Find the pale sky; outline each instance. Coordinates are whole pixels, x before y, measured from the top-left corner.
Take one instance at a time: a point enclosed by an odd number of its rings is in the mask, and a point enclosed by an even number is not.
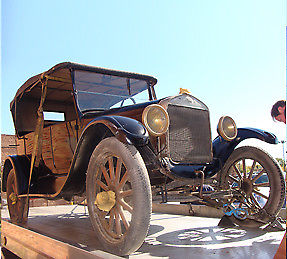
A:
[[[58,63],[68,61],[108,68],[152,75],[158,79],[156,89],[158,98],[177,94],[180,87],[189,89],[191,94],[203,101],[210,109],[212,132],[213,138],[216,137],[216,125],[221,115],[228,115],[233,117],[239,127],[255,127],[275,133],[280,140],[286,140],[286,128],[284,124],[273,122],[270,115],[270,109],[277,100],[286,99],[286,0],[178,0],[136,1],[60,0],[2,0],[1,15],[1,133],[14,134],[14,128],[9,105],[19,87],[29,78],[50,68]],[[260,145],[275,157],[282,157],[282,145],[271,145],[260,142]]]

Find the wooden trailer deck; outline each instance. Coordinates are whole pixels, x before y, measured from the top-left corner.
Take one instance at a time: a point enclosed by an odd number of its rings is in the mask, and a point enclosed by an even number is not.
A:
[[[153,213],[149,233],[145,240],[144,244],[133,254],[127,257],[132,259],[143,258],[229,258],[273,258],[284,235],[284,231],[278,231],[268,232],[260,229],[254,230],[246,230],[234,227],[223,228],[218,226],[220,218],[212,218],[177,215],[157,213]],[[7,208],[2,210],[2,235],[1,240],[2,245],[22,258],[119,258],[108,253],[101,251],[101,248],[96,239],[89,219],[87,209],[83,206],[67,205],[69,206],[59,206],[37,207],[30,208],[29,219],[27,224],[19,226],[9,223],[9,218]]]

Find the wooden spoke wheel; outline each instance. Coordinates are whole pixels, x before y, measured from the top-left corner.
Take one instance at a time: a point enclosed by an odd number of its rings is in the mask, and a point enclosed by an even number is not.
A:
[[[86,193],[90,218],[94,229],[105,250],[120,255],[126,255],[131,253],[138,249],[142,244],[147,234],[150,222],[151,208],[151,189],[147,171],[141,156],[134,146],[124,144],[114,137],[110,137],[101,141],[94,151],[90,159],[87,175],[86,186]]]
[[[7,182],[7,200],[9,213],[11,222],[16,223],[24,223],[27,221],[28,217],[28,210],[29,204],[28,206],[27,198],[19,198],[18,195],[19,195],[17,181],[16,175],[14,169],[11,169],[8,175]]]
[[[259,227],[263,225],[272,217],[277,215],[283,204],[285,196],[285,183],[282,171],[278,163],[270,156],[262,150],[254,147],[245,146],[237,149],[233,152],[223,167],[222,174],[223,183],[227,188],[231,188],[233,194],[233,198],[226,201],[226,205],[231,206],[236,212],[236,208],[239,213],[231,215],[231,220],[236,224],[245,227]]]

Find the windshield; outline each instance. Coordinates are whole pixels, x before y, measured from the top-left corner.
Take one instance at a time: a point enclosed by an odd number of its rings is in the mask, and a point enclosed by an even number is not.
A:
[[[76,98],[79,108],[81,112],[96,110],[107,110],[112,108],[130,105],[135,103],[139,103],[149,101],[148,86],[147,82],[145,80],[141,80],[111,75],[102,74],[83,71],[75,71],[74,75],[74,79]]]

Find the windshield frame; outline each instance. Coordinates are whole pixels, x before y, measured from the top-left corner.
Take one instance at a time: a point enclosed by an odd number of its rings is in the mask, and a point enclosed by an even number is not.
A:
[[[133,76],[128,74],[124,76],[120,75],[115,75],[111,73],[104,73],[78,70],[72,69],[71,74],[73,89],[74,100],[76,108],[80,117],[84,116],[84,114],[91,112],[100,112],[107,111],[111,110],[113,105],[109,107],[104,108],[100,107],[92,107],[85,109],[81,109],[81,107],[79,101],[79,91],[76,78],[75,75],[77,71],[82,72],[89,72],[91,73],[100,75],[105,76],[105,75],[123,79],[126,81],[125,85],[129,95],[123,96],[115,95],[113,96],[126,97],[126,98],[121,99],[120,102],[128,99],[132,97],[145,91],[147,91],[148,96],[148,100],[144,100],[143,103],[145,102],[157,100],[154,88],[154,85],[150,80],[142,78],[137,78]],[[146,88],[134,93],[135,94],[131,94],[132,92],[131,80],[134,80],[140,82],[145,82]],[[101,95],[105,95],[105,93],[90,92],[90,94]],[[79,90],[85,93],[89,93],[89,91],[83,91]],[[135,105],[142,103],[140,102]]]

